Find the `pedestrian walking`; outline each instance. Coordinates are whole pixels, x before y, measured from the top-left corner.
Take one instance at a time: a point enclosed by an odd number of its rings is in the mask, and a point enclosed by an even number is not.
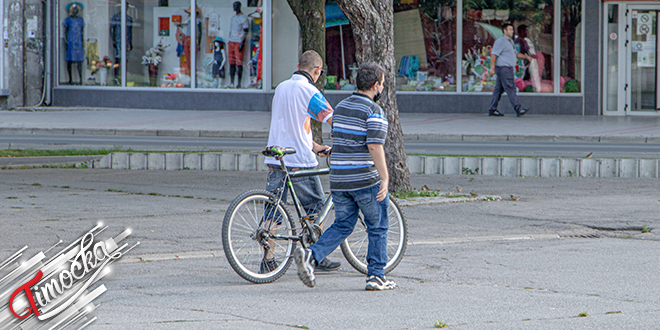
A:
[[[339,103],[335,110],[332,123],[333,149],[330,164],[330,182],[332,198],[335,205],[335,221],[322,235],[317,242],[306,249],[299,247],[294,252],[299,278],[309,287],[315,287],[314,272],[319,264],[325,262],[327,256],[337,248],[353,231],[360,210],[367,228],[369,242],[367,251],[368,273],[366,290],[388,290],[396,287],[395,282],[385,278],[384,268],[387,263],[387,237],[389,226],[388,209],[389,205],[388,186],[389,179],[383,146],[388,131],[388,123],[382,108],[376,103],[383,89],[386,70],[376,63],[367,63],[358,69],[356,81],[358,92]]]
[[[502,28],[503,36],[496,40],[491,51],[491,68],[490,72],[491,76],[496,75],[496,84],[492,96],[491,105],[489,111],[489,116],[503,116],[505,115],[498,111],[498,106],[502,93],[505,91],[518,118],[531,110],[523,109],[518,99],[514,82],[514,69],[518,59],[525,59],[531,62],[533,59],[531,56],[517,52],[513,39],[514,29],[510,23],[503,23]]]

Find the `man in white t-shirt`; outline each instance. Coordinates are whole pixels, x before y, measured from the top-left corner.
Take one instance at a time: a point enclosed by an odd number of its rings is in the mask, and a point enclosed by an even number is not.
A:
[[[296,154],[288,155],[284,160],[289,170],[310,169],[319,166],[315,155],[330,148],[326,145],[320,145],[312,140],[311,119],[321,122],[331,124],[332,120],[333,110],[321,92],[313,85],[323,73],[323,60],[317,52],[311,50],[303,53],[299,60],[298,69],[289,80],[280,83],[276,89],[272,104],[272,114],[269,134],[268,145],[295,148]],[[316,213],[322,208],[324,201],[324,194],[320,178],[317,175],[292,179],[296,194],[307,214]],[[277,189],[284,177],[279,161],[273,158],[268,157],[265,162],[269,168],[267,190],[273,192]],[[315,267],[317,271],[337,270],[341,264],[327,259]],[[262,265],[262,274],[277,264],[266,256]],[[283,193],[283,200],[286,201],[287,189]]]

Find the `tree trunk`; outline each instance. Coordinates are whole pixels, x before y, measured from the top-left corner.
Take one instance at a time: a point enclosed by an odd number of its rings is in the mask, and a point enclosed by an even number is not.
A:
[[[302,32],[302,48],[303,52],[309,50],[315,50],[325,61],[326,55],[325,18],[325,0],[287,0],[294,14],[297,18]],[[312,120],[311,123],[313,137],[315,142],[323,144],[322,133],[322,123]],[[316,87],[323,93],[326,82],[326,75],[322,75],[316,83]]]
[[[393,0],[337,0],[338,5],[348,19],[351,25],[356,45],[356,58],[359,65],[369,62],[377,62],[386,69],[385,84],[380,103],[386,113],[389,125],[388,133],[385,145],[385,150],[390,180],[389,187],[390,191],[405,190],[411,190],[410,176],[403,139],[403,134],[399,118],[396,99],[394,46],[393,33]]]

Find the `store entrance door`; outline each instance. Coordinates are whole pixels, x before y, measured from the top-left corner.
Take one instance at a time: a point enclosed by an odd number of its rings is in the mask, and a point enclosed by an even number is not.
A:
[[[658,44],[659,26],[658,21],[660,10],[660,5],[628,5],[626,18],[626,57],[627,75],[624,88],[625,100],[624,110],[626,115],[649,115],[656,116],[660,114],[660,72],[657,65],[658,61]]]

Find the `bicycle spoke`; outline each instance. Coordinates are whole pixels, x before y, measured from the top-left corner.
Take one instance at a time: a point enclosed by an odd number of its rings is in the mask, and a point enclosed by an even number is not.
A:
[[[236,213],[243,219],[243,221],[247,227],[249,227],[250,230],[254,230],[255,229],[251,227],[249,221],[245,219],[241,213],[239,212]]]
[[[236,226],[238,226],[244,229],[245,232],[248,233],[254,232],[254,230],[251,226],[242,224],[240,223],[235,222]]]
[[[359,242],[359,246],[356,252],[355,253],[356,256],[359,257],[361,252],[364,245],[364,243],[368,238],[368,236],[364,236]]]

